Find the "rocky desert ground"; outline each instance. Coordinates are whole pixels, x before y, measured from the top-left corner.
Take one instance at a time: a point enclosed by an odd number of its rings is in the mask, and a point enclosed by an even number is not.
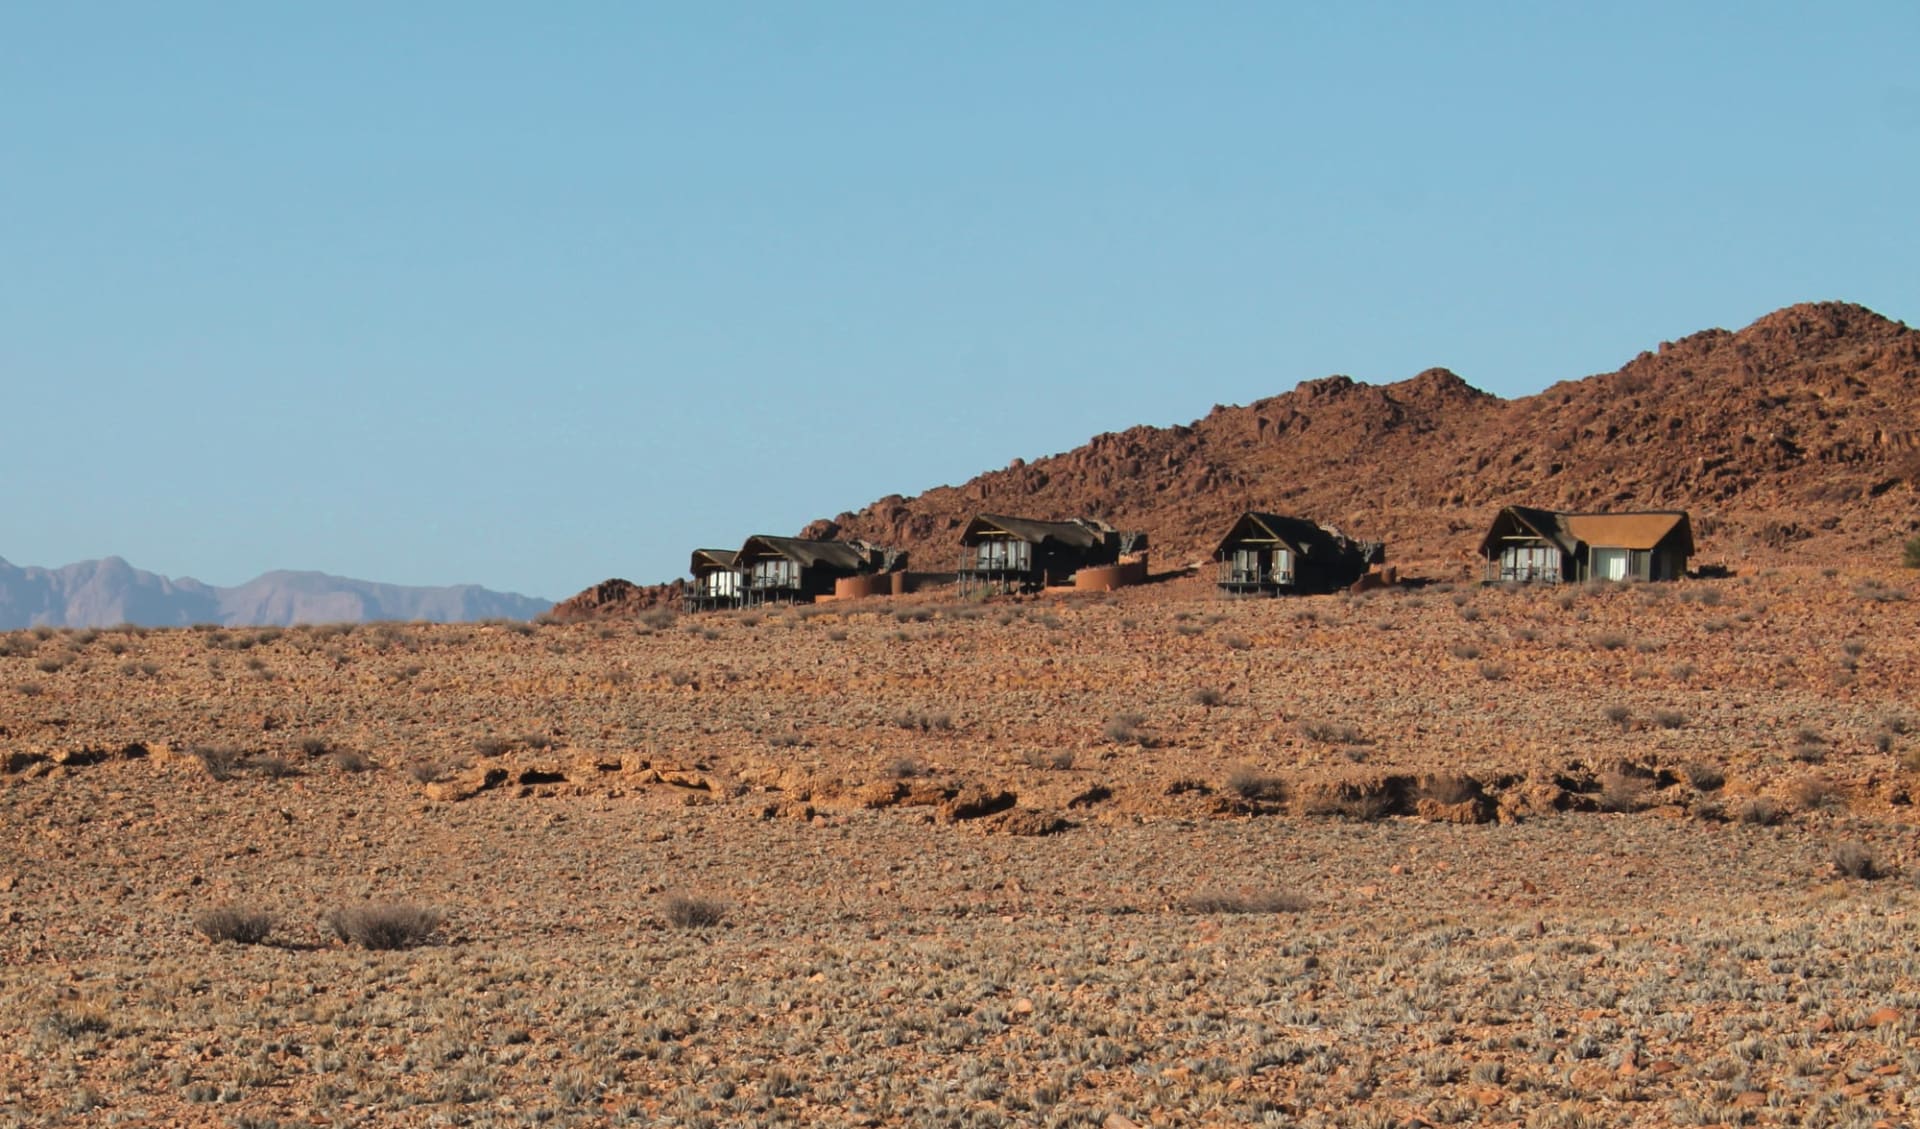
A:
[[[1663,585],[1498,589],[1457,582],[1347,595],[1226,603],[1191,579],[1103,596],[962,602],[942,593],[807,608],[578,623],[14,632],[0,641],[0,1122],[34,1125],[661,1125],[1518,1126],[1905,1126],[1920,1122],[1919,707],[1915,574],[1897,568],[1779,565]]]

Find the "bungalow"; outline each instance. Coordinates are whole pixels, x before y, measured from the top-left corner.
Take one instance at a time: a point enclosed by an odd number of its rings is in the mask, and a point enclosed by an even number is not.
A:
[[[1522,506],[1507,506],[1498,513],[1481,546],[1486,582],[1548,582],[1597,580],[1671,580],[1683,575],[1695,550],[1688,513],[1681,511],[1651,511],[1612,513],[1567,513]]]
[[[1385,562],[1385,543],[1355,541],[1333,528],[1301,518],[1251,511],[1240,515],[1213,554],[1218,568],[1217,587],[1228,596],[1270,596],[1292,592],[1326,592],[1348,587],[1365,575],[1371,566]]]
[[[732,550],[697,549],[692,552],[690,571],[693,581],[684,599],[687,612],[740,607],[743,596],[741,574],[735,563],[737,554]]]
[[[1118,531],[1104,522],[1088,519],[1054,521],[983,514],[974,517],[963,530],[961,558],[957,572],[960,590],[1031,591],[1068,584],[1081,569],[1115,565],[1125,556],[1145,552],[1148,537],[1143,533]]]
[[[833,595],[837,581],[846,577],[879,573],[903,566],[902,556],[861,541],[842,542],[758,535],[748,538],[734,558],[743,587],[743,604],[754,605],[769,603],[809,603],[820,597]]]

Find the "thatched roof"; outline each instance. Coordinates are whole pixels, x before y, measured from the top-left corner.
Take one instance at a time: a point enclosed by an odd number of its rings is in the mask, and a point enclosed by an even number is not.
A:
[[[876,567],[872,549],[863,543],[815,540],[765,535],[756,535],[747,539],[736,555],[736,563],[744,565],[753,560],[776,556],[793,561],[803,568],[823,566],[850,572],[864,572]]]
[[[1643,511],[1612,513],[1566,513],[1516,505],[1503,508],[1496,516],[1480,548],[1483,556],[1497,549],[1503,540],[1531,537],[1549,541],[1568,554],[1577,553],[1579,545],[1647,551],[1676,538],[1675,547],[1689,557],[1695,550],[1688,513],[1681,511]]]
[[[971,546],[979,543],[985,536],[1000,533],[1037,545],[1049,542],[1068,547],[1085,549],[1101,545],[1111,530],[1102,523],[1086,519],[1050,521],[1000,515],[979,514],[969,522],[961,536],[961,544]]]
[[[703,573],[731,569],[735,567],[737,553],[732,550],[706,549],[695,549],[691,557],[690,572],[697,576]]]
[[[1344,538],[1336,532],[1307,519],[1257,511],[1247,511],[1239,517],[1216,549],[1215,557],[1219,559],[1236,547],[1251,544],[1269,543],[1288,549],[1301,556],[1330,555],[1337,552]]]

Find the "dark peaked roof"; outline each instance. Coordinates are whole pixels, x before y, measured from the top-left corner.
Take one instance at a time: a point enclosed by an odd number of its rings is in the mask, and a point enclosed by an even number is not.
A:
[[[1102,524],[1087,520],[1049,521],[999,515],[979,514],[969,522],[961,537],[962,544],[972,544],[985,532],[1002,532],[1034,544],[1050,542],[1076,548],[1090,548],[1102,544],[1107,530]]]
[[[730,569],[735,565],[737,554],[734,550],[704,549],[694,549],[691,558],[690,571],[695,574],[706,571]]]
[[[792,560],[804,568],[823,566],[861,572],[869,567],[869,550],[862,544],[837,541],[824,541],[766,535],[756,535],[747,539],[736,555],[736,560],[773,555]]]
[[[1330,555],[1339,550],[1342,539],[1337,532],[1306,519],[1258,511],[1247,511],[1239,517],[1216,549],[1215,556],[1219,557],[1235,545],[1251,540],[1273,540],[1303,556]]]

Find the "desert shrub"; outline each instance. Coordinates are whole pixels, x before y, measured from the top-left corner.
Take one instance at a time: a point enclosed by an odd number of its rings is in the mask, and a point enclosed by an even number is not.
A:
[[[1787,786],[1786,793],[1788,799],[1798,810],[1812,810],[1831,806],[1839,801],[1838,791],[1832,782],[1820,776],[1799,777]]]
[[[1308,908],[1308,901],[1298,894],[1271,889],[1247,893],[1241,893],[1216,889],[1199,890],[1181,900],[1180,907],[1184,912],[1194,914],[1261,914],[1298,913]]]
[[[298,770],[286,759],[276,756],[262,756],[251,761],[249,767],[258,774],[273,779],[281,779],[299,774]]]
[[[1610,651],[1622,649],[1628,645],[1629,641],[1626,636],[1618,633],[1604,633],[1595,639],[1594,643],[1597,648]]]
[[[427,943],[445,919],[441,911],[411,903],[369,903],[329,910],[323,917],[323,924],[338,939],[370,950],[387,951],[414,947]]]
[[[1489,681],[1505,681],[1509,675],[1509,669],[1506,664],[1488,661],[1483,661],[1478,666],[1479,673],[1482,678]]]
[[[1307,740],[1322,744],[1335,744],[1356,745],[1369,743],[1359,730],[1349,725],[1313,720],[1304,720],[1299,725],[1299,731]]]
[[[1902,563],[1905,568],[1920,569],[1920,536],[1908,540],[1903,544]]]
[[[40,659],[33,665],[37,671],[48,674],[57,673],[65,668],[72,659],[63,655]]]
[[[1482,651],[1478,646],[1468,643],[1459,643],[1450,647],[1449,652],[1456,658],[1468,661],[1479,659],[1482,655]]]
[[[1107,740],[1115,744],[1137,744],[1143,746],[1147,745],[1149,740],[1140,728],[1146,720],[1140,713],[1124,712],[1114,716],[1103,726],[1102,733]]]
[[[914,757],[896,757],[885,766],[885,776],[895,779],[908,779],[926,775],[927,770],[924,764]]]
[[[225,746],[196,746],[189,750],[189,755],[200,761],[205,770],[214,780],[229,780],[244,764],[247,755],[239,749]]]
[[[664,903],[664,914],[669,924],[676,928],[707,928],[717,926],[724,920],[727,910],[726,904],[714,898],[685,894],[668,895]]]
[[[299,743],[299,750],[304,754],[311,757],[319,757],[327,754],[331,747],[325,739],[317,736],[302,739]]]
[[[1732,814],[1734,819],[1741,823],[1758,826],[1772,826],[1781,822],[1786,814],[1780,805],[1770,798],[1756,795],[1745,800],[1735,807]]]
[[[1038,769],[1047,768],[1061,770],[1072,769],[1076,756],[1071,748],[1049,752],[1041,750],[1030,750],[1024,754],[1023,760],[1028,767]]]
[[[1189,701],[1193,704],[1208,708],[1220,706],[1225,702],[1225,694],[1219,690],[1208,687],[1196,689],[1189,694]]]
[[[952,717],[944,712],[922,711],[906,711],[896,715],[894,721],[899,728],[925,733],[949,731],[953,729]]]
[[[430,758],[422,758],[408,762],[404,772],[411,781],[422,785],[431,784],[444,780],[449,774],[449,765],[445,762]]]
[[[1696,761],[1689,761],[1681,767],[1681,773],[1691,786],[1702,792],[1716,792],[1725,785],[1725,776],[1720,766],[1708,762]]]
[[[370,770],[374,766],[371,760],[366,754],[355,750],[341,749],[335,751],[332,756],[333,763],[338,770],[344,773],[358,773]]]
[[[210,940],[217,942],[232,942],[240,944],[257,944],[263,942],[271,931],[272,923],[270,916],[263,912],[228,905],[195,912],[192,919],[194,927]]]
[[[1855,596],[1867,602],[1882,603],[1903,601],[1908,598],[1906,590],[1889,588],[1885,583],[1876,579],[1869,578],[1860,582],[1854,589]]]
[[[1864,880],[1873,880],[1883,877],[1885,872],[1875,855],[1864,843],[1854,840],[1841,843],[1835,848],[1832,858],[1833,869],[1839,876]]]
[[[1253,645],[1251,640],[1244,635],[1232,634],[1222,638],[1223,645],[1231,650],[1242,651],[1250,649]]]
[[[1263,773],[1249,765],[1240,765],[1229,771],[1225,786],[1229,792],[1249,800],[1285,801],[1287,792],[1285,782],[1279,778]]]
[[[1630,773],[1618,770],[1610,770],[1601,774],[1596,801],[1601,810],[1609,812],[1627,813],[1637,811],[1644,805],[1648,784],[1646,779]]]
[[[1653,712],[1652,719],[1657,726],[1664,729],[1675,729],[1683,727],[1687,720],[1686,716],[1680,712],[1669,709],[1660,709]]]
[[[32,682],[23,682],[15,685],[14,690],[21,696],[29,698],[35,698],[44,694],[45,688],[40,684]]]
[[[1791,758],[1797,762],[1809,764],[1821,764],[1825,762],[1827,755],[1826,747],[1820,741],[1804,741],[1797,742],[1791,753]]]
[[[768,738],[769,745],[773,748],[779,749],[800,747],[805,744],[805,737],[796,729],[791,729],[772,735]]]

